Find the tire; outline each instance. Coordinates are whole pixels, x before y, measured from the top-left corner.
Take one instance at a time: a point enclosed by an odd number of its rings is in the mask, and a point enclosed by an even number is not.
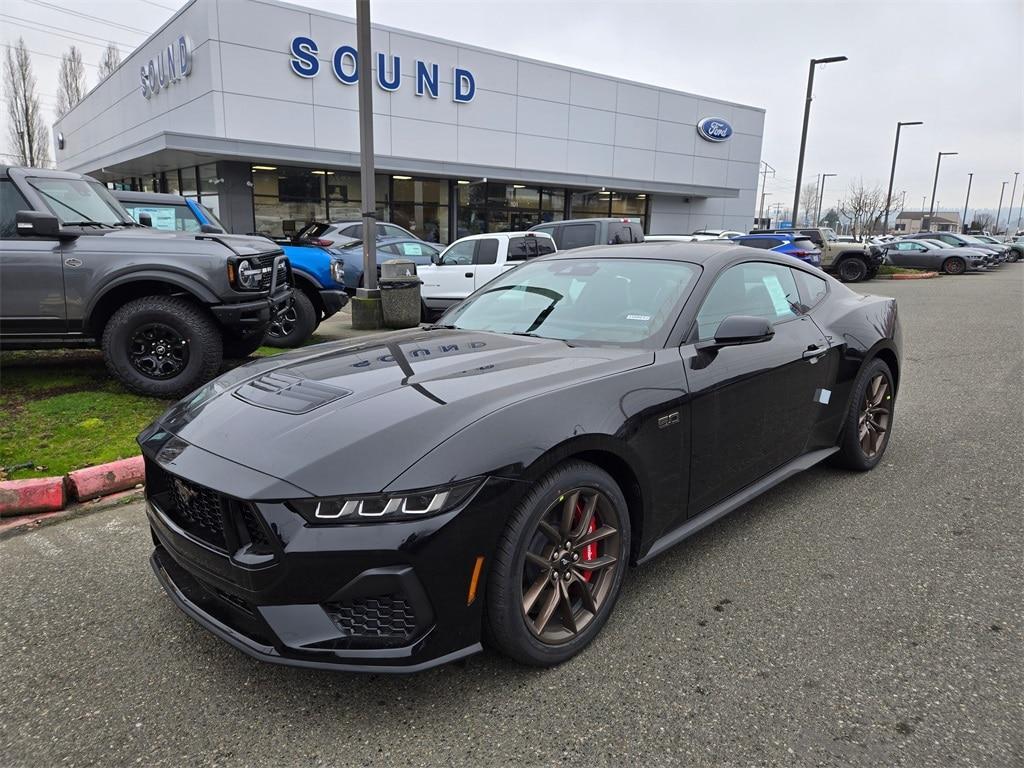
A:
[[[203,308],[191,300],[173,296],[150,296],[133,300],[119,308],[111,317],[103,331],[101,345],[106,365],[110,373],[131,391],[143,395],[164,398],[180,398],[215,376],[222,362],[222,340],[216,323]]]
[[[264,342],[269,346],[281,348],[289,348],[298,347],[310,337],[318,324],[320,315],[309,298],[302,290],[294,290],[291,305],[272,320],[266,332]]]
[[[950,257],[943,262],[942,266],[942,270],[945,274],[952,275],[962,275],[966,270],[966,263],[962,258],[956,257]]]
[[[833,463],[839,466],[858,471],[872,470],[880,461],[888,445],[892,433],[895,399],[892,372],[883,360],[876,358],[865,365],[857,376],[839,444],[840,451],[834,455]],[[879,399],[879,405],[887,409],[883,420],[879,411],[873,415],[872,423],[882,423],[884,427],[881,436],[881,442],[874,445],[874,452],[864,448],[861,422],[868,396],[877,377],[881,377],[886,387],[885,391],[875,396]],[[879,432],[868,427],[869,438],[877,436]]]
[[[486,591],[485,624],[487,638],[500,652],[525,665],[550,666],[564,662],[585,648],[598,634],[611,613],[620,592],[630,550],[630,528],[628,508],[621,490],[609,474],[589,462],[571,461],[557,467],[538,481],[512,514],[495,551]],[[553,541],[566,535],[552,526],[546,535],[539,526],[545,517],[561,518],[566,509],[574,510],[568,531],[578,527],[580,533],[569,533],[572,543],[590,533],[611,530],[598,544],[567,550]],[[568,630],[560,595],[564,585],[569,615],[573,616],[573,628]],[[558,607],[548,610],[549,622],[536,630],[552,594]],[[584,570],[584,562],[597,563],[610,557],[615,560],[599,570]],[[528,595],[536,586],[541,585],[530,608],[524,606]],[[576,519],[588,509],[594,510],[588,528],[585,519]],[[585,607],[584,589],[596,612]],[[547,565],[547,572],[536,565],[537,561]],[[590,497],[598,500],[590,507]],[[527,560],[528,549],[533,559]]]
[[[259,330],[235,336],[225,336],[223,340],[223,357],[226,359],[242,359],[247,358],[257,349],[264,344],[265,331]]]
[[[879,271],[879,267],[871,267],[868,271],[865,278],[866,280],[870,280],[874,279],[877,275]]]
[[[868,266],[866,262],[863,258],[856,256],[850,256],[842,259],[837,266],[837,275],[841,282],[847,283],[858,282],[866,279],[868,271]]]

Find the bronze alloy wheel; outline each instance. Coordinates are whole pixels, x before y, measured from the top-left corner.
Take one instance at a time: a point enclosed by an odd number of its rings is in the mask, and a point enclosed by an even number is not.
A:
[[[591,487],[577,487],[559,496],[540,517],[525,554],[522,578],[522,612],[527,626],[534,637],[547,644],[560,644],[572,640],[592,622],[613,592],[616,570],[622,557],[620,532],[616,509],[603,493]]]
[[[859,439],[861,448],[866,458],[873,458],[883,450],[888,437],[891,414],[892,391],[890,381],[884,373],[879,372],[872,377],[866,388],[859,418]]]

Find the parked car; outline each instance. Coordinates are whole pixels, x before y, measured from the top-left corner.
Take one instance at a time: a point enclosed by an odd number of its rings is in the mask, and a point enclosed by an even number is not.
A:
[[[761,231],[757,233],[783,233],[803,235],[811,240],[813,244],[821,250],[821,266],[824,271],[834,274],[843,282],[857,282],[874,278],[883,262],[883,255],[880,247],[873,245],[840,242],[837,235],[831,228],[821,227],[817,228],[784,228]]]
[[[660,235],[644,235],[644,242],[696,242],[694,236],[689,234],[683,234],[667,235],[664,234]]]
[[[629,564],[647,562],[785,479],[828,458],[850,470],[869,471],[883,459],[893,427],[901,375],[901,332],[895,299],[857,294],[832,278],[785,255],[727,245],[667,244],[563,251],[530,260],[488,283],[446,313],[440,324],[367,339],[319,345],[233,370],[164,414],[138,437],[146,463],[146,512],[154,543],[153,570],[177,607],[234,647],[267,662],[353,671],[417,671],[475,654],[485,641],[520,663],[547,667],[570,659],[593,642],[615,607]],[[819,483],[821,505],[830,503],[828,483]]]
[[[999,239],[995,237],[986,235],[973,235],[974,238],[988,244],[1000,246],[1004,246],[1008,251],[1005,259],[1010,262],[1016,262],[1024,258],[1024,238],[1019,238],[1010,240],[1004,239]]]
[[[414,238],[400,237],[386,237],[376,240],[376,257],[379,275],[380,265],[389,260],[399,258],[410,260],[417,264],[417,269],[430,265],[432,261],[442,250],[443,246]],[[332,259],[341,264],[344,271],[345,290],[351,295],[360,287],[364,286],[364,254],[362,241],[356,241],[333,251]]]
[[[339,221],[328,224],[325,230],[320,233],[319,237],[334,240],[336,245],[345,245],[345,239],[363,241],[363,221]],[[422,240],[414,234],[401,226],[388,222],[377,222],[376,226],[378,239],[385,238],[403,238],[409,240]]]
[[[545,233],[552,237],[559,251],[594,245],[613,245],[643,242],[645,238],[640,222],[631,219],[630,218],[598,218],[572,219],[533,225],[528,231]]]
[[[740,245],[767,250],[772,250],[789,255],[813,266],[820,267],[821,263],[821,252],[810,239],[796,234],[778,233],[780,234],[751,234],[732,237],[732,241]]]
[[[693,241],[718,240],[728,240],[736,236],[744,235],[744,233],[737,231],[721,229],[703,229],[692,232],[690,236]]]
[[[288,258],[292,268],[294,290],[291,303],[276,314],[267,328],[265,339],[266,345],[285,348],[299,346],[309,338],[321,322],[341,310],[348,302],[348,294],[344,291],[343,270],[340,264],[332,266],[331,254],[326,248],[307,239],[275,240]],[[123,191],[113,191],[114,195],[137,222],[145,220],[155,229],[215,233],[225,233],[226,228],[211,211],[194,200],[169,194]]]
[[[430,265],[417,268],[422,282],[421,294],[428,318],[439,314],[506,270],[516,266],[531,258],[556,252],[557,248],[551,236],[543,232],[517,232],[482,234],[465,237],[448,246]]]
[[[1005,260],[1006,253],[1009,249],[1007,245],[987,243],[971,236],[949,232],[923,231],[911,235],[907,235],[900,239],[919,239],[938,240],[953,246],[971,248],[988,252]]]
[[[216,375],[223,357],[246,357],[259,346],[270,320],[292,300],[291,267],[280,248],[263,238],[178,231],[160,231],[139,225],[101,183],[83,175],[31,168],[0,167],[0,347],[11,349],[100,346],[109,372],[135,393],[160,397],[180,397]]]
[[[920,239],[901,239],[883,246],[887,263],[898,267],[939,271],[952,275],[962,274],[968,271],[978,271],[986,268],[986,260],[983,252],[967,248],[953,247],[939,241]]]

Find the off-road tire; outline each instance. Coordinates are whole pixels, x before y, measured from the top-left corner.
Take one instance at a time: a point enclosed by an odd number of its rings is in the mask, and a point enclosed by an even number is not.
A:
[[[868,270],[868,266],[865,260],[859,256],[848,256],[842,258],[839,262],[836,268],[836,273],[840,281],[844,283],[849,283],[858,282],[867,279]]]
[[[222,340],[216,323],[204,308],[188,298],[156,295],[135,299],[122,306],[111,316],[102,333],[101,346],[108,371],[128,389],[140,395],[171,399],[182,397],[217,375],[222,359]],[[188,359],[180,373],[169,378],[160,379],[147,376],[138,370],[129,359],[132,336],[142,327],[150,323],[158,323],[173,329],[188,344]]]
[[[223,339],[223,359],[243,359],[247,358],[264,343],[265,330],[257,330],[238,335],[225,335]]]
[[[497,545],[487,580],[485,612],[485,637],[502,653],[523,664],[534,666],[552,666],[564,662],[585,648],[600,631],[610,615],[620,592],[630,552],[630,528],[628,506],[620,487],[607,472],[588,462],[573,460],[558,466],[537,481],[513,512]],[[543,642],[528,629],[523,611],[522,592],[523,569],[526,550],[542,516],[567,490],[582,486],[597,489],[614,507],[617,516],[620,557],[615,570],[611,587],[597,613],[575,638],[556,645]]]
[[[293,293],[291,306],[282,312],[288,321],[284,326],[284,331],[277,330],[281,327],[272,321],[266,332],[264,341],[266,345],[279,348],[291,348],[298,347],[310,337],[319,323],[320,315],[310,299],[302,290],[296,289]]]

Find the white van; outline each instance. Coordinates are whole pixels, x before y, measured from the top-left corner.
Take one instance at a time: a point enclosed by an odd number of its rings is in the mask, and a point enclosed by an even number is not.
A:
[[[550,235],[539,232],[508,232],[480,234],[464,237],[453,243],[434,259],[432,265],[418,267],[417,272],[422,281],[421,294],[428,315],[436,316],[506,270],[515,267],[530,258],[556,252],[555,242]]]

